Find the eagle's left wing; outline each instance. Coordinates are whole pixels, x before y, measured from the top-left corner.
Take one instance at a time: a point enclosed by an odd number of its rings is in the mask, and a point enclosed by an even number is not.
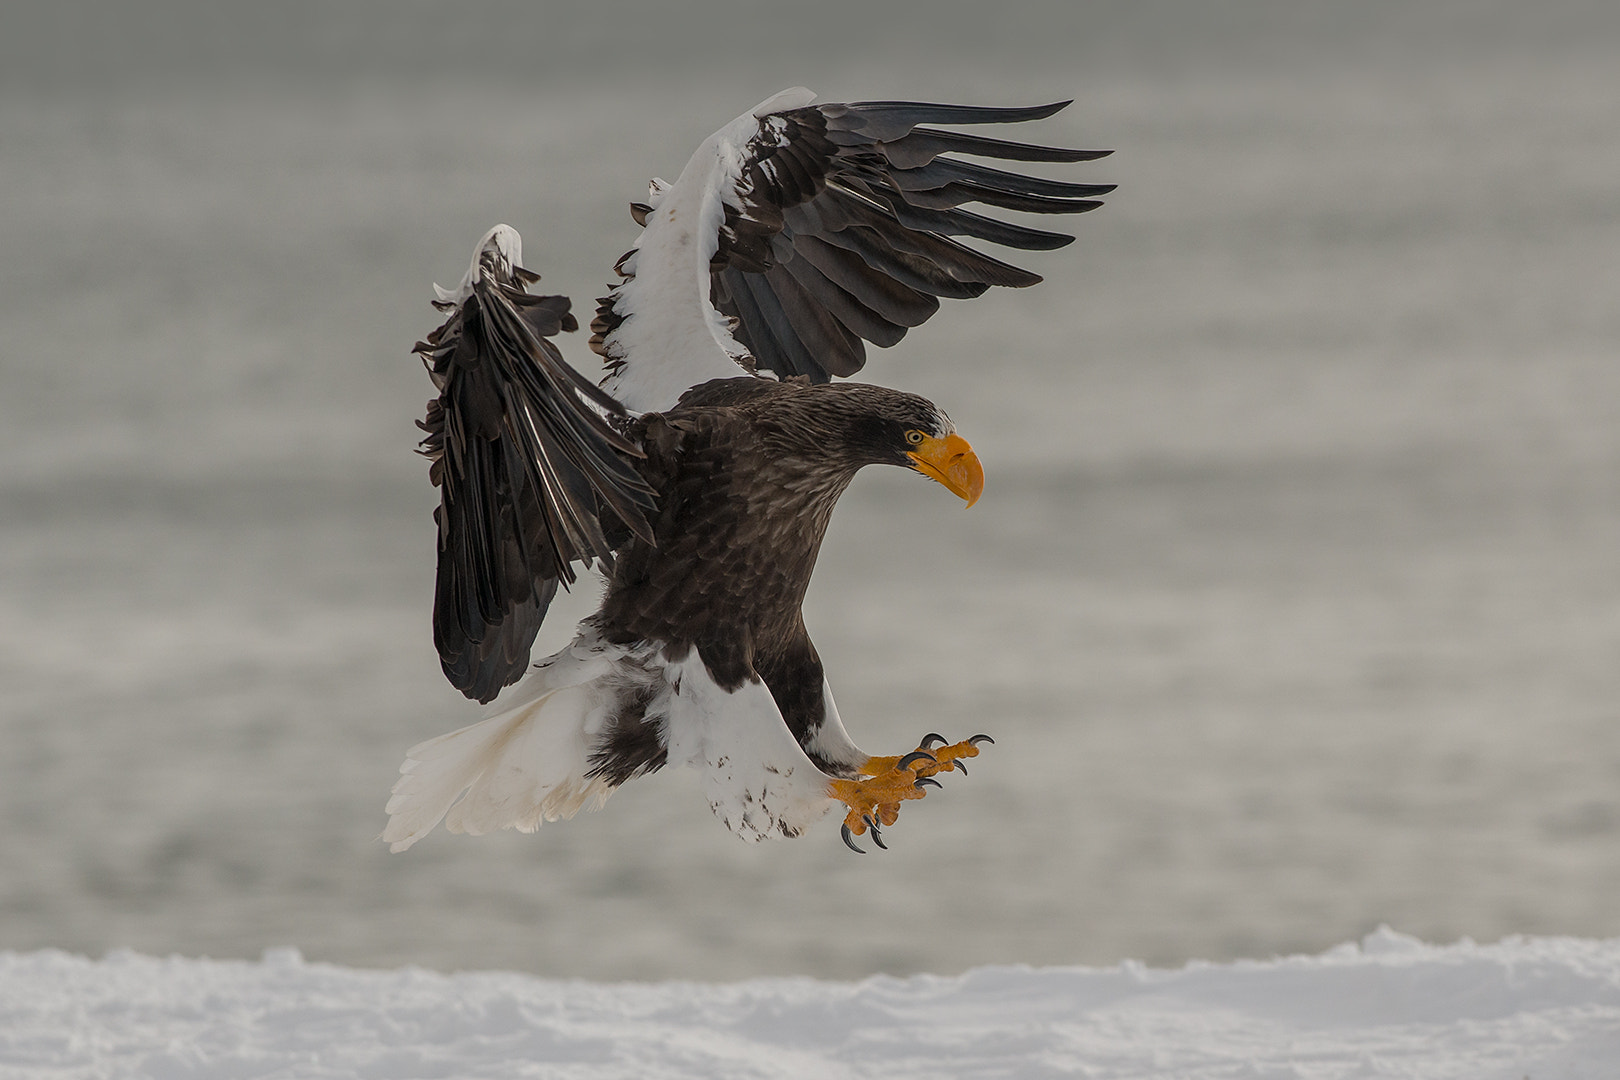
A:
[[[986,255],[954,238],[966,237],[1024,250],[1059,248],[1074,238],[965,210],[967,204],[1041,214],[1076,214],[1093,209],[1113,185],[1070,182],[1023,175],[955,157],[1062,163],[1096,159],[1109,151],[1073,150],[1000,140],[931,126],[1023,122],[1048,118],[1068,103],[1022,108],[993,108],[887,101],[815,105],[810,90],[785,90],[706,139],[673,185],[654,180],[648,202],[631,206],[645,231],[616,267],[624,280],[598,307],[592,343],[609,367],[603,386],[633,411],[668,409],[685,390],[706,380],[751,372],[809,376],[814,381],[855,374],[865,362],[864,341],[887,347],[937,312],[940,297],[975,298],[993,285],[1021,287],[1037,283],[1040,276]]]
[[[430,477],[440,489],[438,560],[433,633],[447,679],[468,696],[487,702],[526,671],[531,647],[558,584],[572,584],[576,564],[609,559],[632,533],[650,541],[654,494],[635,466],[643,451],[610,420],[626,420],[624,408],[567,364],[549,337],[577,327],[566,297],[530,295],[525,288],[539,277],[520,266],[520,237],[503,224],[486,233],[459,288],[439,291],[438,307],[451,313],[449,319],[417,346],[440,393],[428,406],[422,450],[432,461]]]

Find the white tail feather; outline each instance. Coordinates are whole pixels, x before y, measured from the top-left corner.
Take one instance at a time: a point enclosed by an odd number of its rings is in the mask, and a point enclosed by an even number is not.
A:
[[[412,746],[385,809],[391,818],[381,837],[396,852],[405,851],[444,818],[448,831],[477,835],[505,827],[531,832],[543,822],[572,817],[583,808],[599,809],[613,789],[601,778],[588,777],[590,742],[602,729],[615,697],[613,657],[606,655],[598,642],[582,639],[545,662],[514,691],[514,702],[486,720]]]

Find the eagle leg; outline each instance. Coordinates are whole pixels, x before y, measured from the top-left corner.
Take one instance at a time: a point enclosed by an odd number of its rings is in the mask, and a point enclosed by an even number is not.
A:
[[[995,742],[987,735],[977,735],[961,742],[934,748],[935,743],[944,741],[942,737],[930,734],[918,749],[900,756],[868,758],[861,767],[862,779],[832,779],[828,785],[828,794],[849,807],[840,831],[845,843],[857,852],[863,851],[853,843],[852,837],[870,833],[879,847],[887,848],[881,840],[881,827],[892,825],[898,818],[901,802],[925,797],[927,787],[941,787],[932,777],[938,772],[959,771],[966,775],[966,767],[962,759],[978,756],[981,742]]]

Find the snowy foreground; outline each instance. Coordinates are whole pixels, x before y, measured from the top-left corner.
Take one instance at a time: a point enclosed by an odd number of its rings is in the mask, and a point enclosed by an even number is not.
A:
[[[981,968],[956,977],[873,978],[854,984],[784,978],[715,985],[680,983],[607,985],[499,973],[437,974],[421,970],[365,971],[304,962],[293,950],[271,950],[260,963],[152,958],[120,951],[98,962],[54,951],[0,954],[0,1077],[361,1077],[400,1080],[413,1077],[864,1077],[1311,1078],[1364,1077],[1597,1080],[1620,1077],[1620,941],[1535,938],[1435,947],[1385,929],[1319,956],[1153,970],[1129,963],[1118,968]]]

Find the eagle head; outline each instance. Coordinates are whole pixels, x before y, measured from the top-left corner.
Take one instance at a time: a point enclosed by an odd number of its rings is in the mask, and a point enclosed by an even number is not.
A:
[[[824,384],[813,388],[824,399],[838,402],[830,412],[837,417],[833,442],[847,459],[861,464],[890,464],[908,467],[938,482],[972,506],[981,496],[985,484],[982,465],[968,441],[958,434],[948,416],[925,397],[868,384]]]

